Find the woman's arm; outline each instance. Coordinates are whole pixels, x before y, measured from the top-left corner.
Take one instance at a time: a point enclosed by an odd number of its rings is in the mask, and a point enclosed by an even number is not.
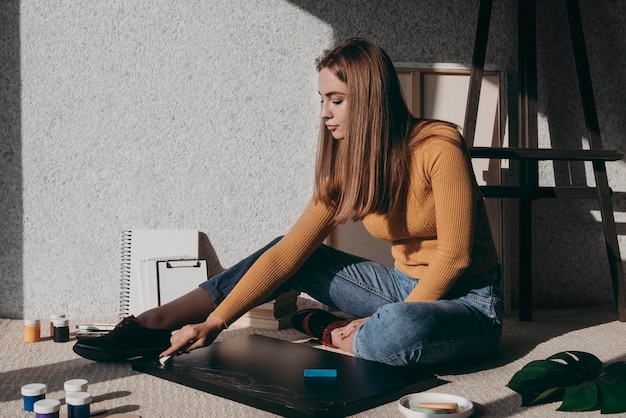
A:
[[[330,233],[333,228],[334,211],[321,203],[317,203],[312,199],[309,203],[300,217],[284,237],[262,255],[242,278],[238,284],[210,316],[219,317],[225,324],[229,325],[268,296],[279,286],[291,277],[319,246]]]
[[[288,233],[257,260],[225,299],[209,316],[205,322],[200,324],[187,325],[172,336],[170,348],[161,354],[168,355],[183,349],[190,350],[210,344],[218,336],[220,332],[242,315],[258,304],[268,296],[278,287],[292,276],[319,246],[333,229],[334,210],[321,203],[317,203],[312,199],[300,217]]]

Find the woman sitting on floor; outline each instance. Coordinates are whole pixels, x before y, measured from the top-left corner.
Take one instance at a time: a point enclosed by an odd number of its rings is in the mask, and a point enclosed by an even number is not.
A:
[[[361,358],[396,365],[440,363],[487,354],[496,348],[501,335],[503,310],[500,286],[500,268],[482,196],[474,177],[469,154],[457,127],[446,122],[413,118],[402,98],[400,86],[392,61],[381,48],[364,39],[350,39],[317,59],[321,105],[321,125],[313,198],[292,228],[284,235],[177,300],[122,321],[115,330],[103,337],[78,340],[73,351],[84,357],[99,361],[117,361],[140,355],[166,355],[210,345],[225,328],[252,308],[292,288],[307,293],[324,304],[359,318],[347,321],[322,310],[303,310],[292,317],[294,328]],[[396,268],[351,255],[322,244],[331,232],[350,218],[361,220],[372,236],[390,242]]]

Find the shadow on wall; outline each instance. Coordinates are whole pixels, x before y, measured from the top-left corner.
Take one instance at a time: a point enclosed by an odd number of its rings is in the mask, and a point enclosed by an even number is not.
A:
[[[198,254],[200,259],[206,259],[207,263],[208,277],[212,277],[217,274],[221,273],[224,269],[219,260],[216,252],[206,233],[202,232],[199,232],[199,245]]]
[[[546,276],[555,278],[558,282],[553,287],[567,286],[571,277],[582,276],[596,282],[578,297],[581,304],[589,303],[606,293],[608,302],[612,296],[604,234],[600,221],[598,202],[594,200],[562,201],[556,203],[535,205],[541,210],[537,224],[544,224],[535,230],[537,244],[534,250],[538,254],[553,254],[558,246],[557,257],[540,261],[536,265]],[[583,138],[589,139],[582,105],[565,3],[550,4],[537,1],[537,32],[538,102],[539,110],[547,119],[551,148],[583,148]],[[626,33],[623,27],[626,9],[605,4],[601,7],[596,2],[580,1],[582,21],[603,148],[624,151],[623,133],[626,129],[626,120],[619,116],[626,103],[623,87],[626,83],[624,64],[626,49],[622,40]],[[590,168],[581,162],[557,162],[551,164],[554,174],[554,181],[557,186],[584,186],[589,184]],[[613,208],[618,222],[626,209],[625,193],[614,193]],[[622,182],[626,163],[622,162],[608,162],[609,186],[614,186],[620,179],[611,177],[611,169],[618,167]],[[616,223],[618,235],[625,235],[626,223]],[[564,292],[558,301],[561,305],[569,303],[570,295]],[[555,238],[546,239],[542,231]],[[578,261],[571,263],[573,255]]]
[[[616,8],[612,2],[581,2],[581,12],[594,91],[594,97],[597,105],[598,117],[604,148],[626,152],[624,137],[626,130],[626,120],[623,116],[623,110],[626,106],[626,67],[624,63],[626,55],[626,45],[623,41],[626,31],[623,24],[626,17],[626,7]],[[579,91],[575,88],[569,89],[562,88],[564,83],[578,87],[566,14],[543,9],[546,4],[540,2],[538,12],[545,22],[538,32],[539,41],[546,45],[538,54],[538,63],[555,69],[547,73],[541,86],[546,96],[553,99],[545,101],[545,112],[550,124],[549,128],[553,147],[568,148],[580,146],[581,135],[587,135]],[[566,164],[562,162],[554,163],[554,167],[556,184],[566,184],[571,181],[573,185],[585,185],[587,177],[583,163]],[[617,221],[623,219],[618,213],[626,213],[626,192],[613,193],[613,205]],[[567,59],[554,60],[556,51],[564,51],[569,53]],[[626,223],[617,223],[618,235],[626,235]],[[575,112],[568,111],[561,103],[573,103]],[[622,169],[626,167],[626,161],[606,163],[610,166],[619,164]],[[609,185],[614,184],[616,180],[609,177]],[[590,211],[597,208],[592,201]],[[595,25],[590,22],[603,22],[603,25]],[[567,30],[558,30],[560,26]]]
[[[478,11],[478,1],[464,1],[442,2],[435,0],[425,0],[421,1],[403,0],[394,1],[392,6],[387,6],[383,3],[364,0],[347,2],[340,2],[325,0],[312,2],[307,0],[290,0],[288,1],[332,26],[335,40],[339,41],[354,36],[364,37],[377,43],[387,51],[393,60],[423,62],[457,62],[469,64],[471,60],[475,27]],[[447,22],[454,22],[451,27]]]
[[[5,297],[0,305],[0,317],[20,318],[23,310],[23,219],[21,145],[21,108],[20,45],[19,0],[4,0],[0,6],[0,284],[4,291],[4,295],[16,295],[10,298]]]

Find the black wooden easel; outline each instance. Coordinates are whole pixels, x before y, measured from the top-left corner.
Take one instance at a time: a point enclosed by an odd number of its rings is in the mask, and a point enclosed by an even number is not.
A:
[[[605,162],[622,160],[623,154],[616,151],[602,149],[596,106],[594,98],[578,0],[565,0],[566,5],[584,115],[591,149],[552,149],[538,148],[537,107],[536,30],[535,0],[518,0],[519,91],[518,102],[519,132],[517,148],[503,148],[473,147],[473,142],[492,5],[492,0],[481,0],[477,26],[464,129],[464,135],[470,147],[471,156],[478,158],[499,159],[511,159],[519,161],[519,181],[517,186],[481,186],[484,197],[517,198],[519,203],[519,320],[532,320],[532,202],[539,198],[597,199],[599,203],[613,287],[619,320],[626,321],[626,282],[618,242],[610,189],[607,178]],[[540,187],[538,179],[538,164],[539,160],[564,161],[591,161],[597,187],[558,186],[554,187]]]

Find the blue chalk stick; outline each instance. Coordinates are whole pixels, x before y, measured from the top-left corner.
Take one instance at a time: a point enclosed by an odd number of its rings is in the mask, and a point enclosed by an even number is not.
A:
[[[337,370],[335,369],[305,369],[304,372],[304,377],[307,378],[336,378],[337,376]]]

